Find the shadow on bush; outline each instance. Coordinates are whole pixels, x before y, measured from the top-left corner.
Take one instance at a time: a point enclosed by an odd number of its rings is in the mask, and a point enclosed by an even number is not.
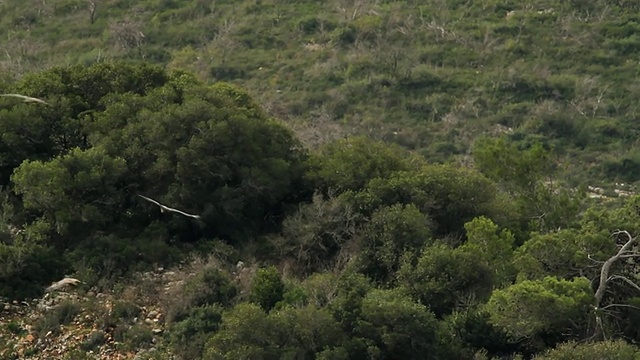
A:
[[[168,324],[179,322],[187,318],[192,309],[203,306],[215,304],[219,304],[226,307],[230,305],[238,292],[237,287],[233,284],[228,275],[217,269],[212,266],[207,266],[172,292],[166,306],[167,320]]]
[[[12,300],[16,299],[35,298],[40,297],[43,293],[44,287],[49,285],[53,281],[60,280],[69,269],[69,264],[51,248],[42,246],[36,246],[25,260],[20,270],[4,278],[0,278],[0,297],[5,297]]]
[[[66,256],[76,271],[80,272],[84,281],[91,285],[95,285],[100,278],[118,278],[131,272],[149,269],[152,265],[159,266],[167,266],[173,263],[181,257],[181,251],[177,247],[173,247],[158,237],[146,238],[122,238],[112,234],[110,235],[96,235],[80,244]]]

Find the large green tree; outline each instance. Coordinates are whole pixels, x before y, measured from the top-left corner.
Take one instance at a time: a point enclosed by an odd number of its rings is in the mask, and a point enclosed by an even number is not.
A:
[[[90,267],[107,260],[97,258],[94,249],[108,250],[110,268],[115,264],[122,270],[141,259],[157,261],[169,257],[164,243],[218,238],[234,243],[245,241],[269,231],[277,230],[287,207],[310,194],[303,184],[306,154],[289,129],[283,123],[268,117],[244,90],[224,83],[207,85],[182,72],[167,73],[161,67],[144,64],[113,63],[52,69],[28,76],[12,86],[14,91],[44,98],[49,105],[36,103],[16,104],[0,110],[5,115],[0,123],[0,173],[13,207],[5,207],[10,225],[38,232],[42,246],[53,246],[61,253],[71,251],[73,260]],[[137,195],[144,195],[170,207],[198,215],[200,219],[191,219],[172,212],[165,212]]]
[[[22,196],[24,208],[50,221],[53,228],[51,243],[61,249],[65,249],[93,231],[106,230],[121,219],[124,208],[123,204],[124,196],[122,189],[126,182],[126,163],[124,159],[110,157],[102,148],[95,147],[85,150],[75,149],[64,155],[57,156],[49,161],[25,161],[15,170],[12,179],[15,193]]]
[[[418,209],[432,220],[431,225],[434,235],[464,234],[464,224],[478,216],[485,215],[501,223],[508,223],[512,215],[508,213],[512,208],[512,204],[500,195],[494,183],[481,174],[473,170],[449,165],[426,165],[409,171],[397,171],[388,176],[372,179],[362,191],[355,193],[346,193],[345,197],[351,198],[354,204],[354,208],[365,214],[371,214],[380,207],[398,204],[414,204]]]
[[[525,341],[530,351],[539,351],[564,339],[581,338],[586,336],[593,302],[593,294],[589,280],[581,277],[570,280],[564,280],[553,277],[546,277],[540,280],[527,280],[493,292],[484,309],[489,313],[491,323],[505,330],[514,342]]]
[[[155,89],[145,96],[127,94],[112,97],[113,104],[97,115],[90,141],[102,145],[110,152],[126,159],[130,173],[128,188],[129,193],[141,193],[170,206],[201,215],[204,235],[238,241],[275,226],[285,204],[301,195],[304,153],[290,131],[283,124],[267,117],[245,92],[223,83],[207,86],[184,74],[177,74],[163,87]],[[175,226],[185,228],[184,219],[176,219]]]
[[[90,145],[87,138],[89,134],[87,127],[92,123],[96,112],[103,111],[108,103],[105,99],[108,95],[128,93],[142,95],[151,89],[164,85],[169,76],[161,67],[142,63],[137,64],[117,63],[102,63],[88,66],[55,67],[45,71],[28,74],[9,88],[6,92],[14,92],[44,99],[49,105],[14,101],[0,108],[1,119],[0,126],[0,185],[6,185],[13,170],[25,160],[47,160],[58,154],[66,152],[76,147],[87,149]]]

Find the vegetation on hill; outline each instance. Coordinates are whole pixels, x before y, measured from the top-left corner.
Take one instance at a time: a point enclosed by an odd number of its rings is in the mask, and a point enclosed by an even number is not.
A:
[[[569,345],[586,354],[598,352],[620,358],[637,356],[639,284],[637,262],[640,252],[635,236],[640,233],[639,196],[608,202],[587,199],[582,188],[570,189],[549,181],[559,169],[549,164],[553,151],[538,143],[523,151],[503,137],[485,138],[473,147],[474,167],[430,162],[402,147],[358,135],[335,141],[309,152],[283,123],[271,117],[244,91],[223,81],[209,85],[182,71],[167,71],[153,64],[117,63],[56,67],[7,84],[7,91],[42,97],[46,104],[4,98],[0,110],[0,155],[2,202],[0,225],[0,296],[15,299],[39,297],[47,284],[71,272],[85,283],[79,291],[116,293],[137,271],[179,266],[196,253],[212,259],[162,296],[163,351],[151,352],[155,358],[207,359],[270,358],[349,359],[427,358],[432,359],[515,357],[565,358]],[[105,339],[120,339],[120,348],[148,347],[158,335],[143,325],[127,326],[144,305],[131,298],[110,311],[112,320],[94,323]],[[67,301],[34,327],[33,337],[46,338],[79,315],[81,306]],[[139,195],[191,215],[168,211]],[[138,292],[152,291],[141,283]],[[88,353],[79,346],[72,354]]]
[[[640,257],[640,197],[629,191],[640,178],[638,110],[638,5],[630,1],[432,1],[427,4],[391,1],[304,1],[70,0],[30,3],[7,0],[0,2],[0,92],[41,97],[46,103],[26,103],[16,98],[0,97],[0,298],[18,301],[41,297],[45,286],[69,273],[82,280],[83,300],[65,300],[29,327],[13,322],[0,329],[0,358],[15,359],[16,340],[2,337],[5,332],[43,343],[97,305],[86,299],[98,293],[122,299],[87,323],[98,335],[66,356],[79,358],[113,338],[109,348],[131,351],[159,342],[152,356],[158,359],[374,359],[565,359],[570,358],[635,359],[639,357]],[[131,284],[141,273],[161,269],[182,277],[171,284]],[[156,333],[137,320],[144,315],[152,324],[163,323]],[[615,190],[589,187],[594,182],[617,186]]]
[[[539,0],[524,2],[504,0],[476,1],[433,1],[426,3],[362,0],[338,1],[301,1],[97,0],[65,0],[33,4],[17,0],[5,0],[0,4],[2,43],[0,68],[7,79],[55,65],[89,64],[113,60],[143,60],[193,72],[205,82],[228,81],[246,88],[269,114],[291,123],[304,143],[314,146],[357,132],[414,149],[434,162],[469,160],[468,151],[479,134],[503,133],[522,149],[538,142],[551,147],[567,169],[563,175],[574,187],[588,178],[611,186],[615,182],[632,183],[639,180],[640,158],[634,145],[639,134],[637,124],[639,90],[635,83],[640,67],[635,59],[640,45],[637,35],[639,5],[631,1],[575,1]]]

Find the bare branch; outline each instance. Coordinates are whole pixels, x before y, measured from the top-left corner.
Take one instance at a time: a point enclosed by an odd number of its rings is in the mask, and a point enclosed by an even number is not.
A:
[[[627,307],[636,309],[640,310],[640,308],[637,307],[629,304],[610,304],[601,308],[601,310],[605,310],[612,307]]]
[[[90,24],[94,24],[95,23],[97,4],[97,0],[89,0],[88,3],[88,8]]]
[[[623,276],[619,275],[612,275],[614,276],[610,276],[607,280],[608,281],[619,279],[623,280],[625,282],[631,286],[639,291],[640,291],[640,286],[639,286],[629,279]]]
[[[632,237],[628,231],[617,231],[612,235],[616,236],[623,235],[629,239],[627,241],[614,256],[605,261],[601,269],[599,285],[595,294],[596,304],[596,310],[599,307],[606,289],[609,278],[609,273],[612,265],[626,253],[632,246],[637,238]]]
[[[599,279],[599,284],[595,294],[595,304],[594,308],[595,312],[596,327],[596,331],[590,338],[595,338],[601,335],[606,341],[607,337],[603,324],[602,313],[606,309],[614,307],[632,307],[634,306],[623,304],[610,304],[600,308],[604,296],[607,291],[607,286],[609,281],[618,280],[622,280],[633,288],[640,291],[640,286],[629,279],[621,275],[609,275],[612,266],[617,260],[637,256],[637,252],[631,250],[637,238],[632,236],[628,231],[617,231],[612,234],[615,237],[623,236],[626,237],[626,242],[620,248],[615,255],[612,256],[602,264]],[[589,259],[593,260],[589,255]]]

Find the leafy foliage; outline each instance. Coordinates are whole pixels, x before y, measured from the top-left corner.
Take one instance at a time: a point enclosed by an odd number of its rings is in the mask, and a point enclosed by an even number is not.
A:
[[[580,336],[579,332],[587,319],[593,299],[589,281],[585,278],[575,278],[570,281],[562,280],[552,277],[546,277],[540,280],[527,280],[510,286],[504,289],[494,291],[486,305],[486,310],[490,315],[492,323],[505,329],[514,340],[529,339],[533,349],[552,345],[570,336]]]
[[[201,67],[199,75],[249,84],[250,91],[219,81],[209,84],[186,72],[133,61],[62,67],[31,73],[14,82],[0,80],[0,89],[44,97],[49,104],[23,103],[3,97],[0,106],[0,295],[14,298],[37,297],[52,279],[73,272],[91,286],[124,280],[133,272],[175,265],[197,251],[218,259],[190,274],[165,301],[167,340],[172,352],[187,359],[288,358],[353,359],[525,357],[563,358],[574,345],[578,355],[610,353],[623,358],[637,355],[635,347],[615,339],[638,341],[637,245],[612,266],[605,298],[595,298],[593,280],[625,240],[610,234],[619,228],[640,234],[639,200],[625,184],[608,198],[579,183],[586,172],[609,181],[634,180],[634,151],[629,138],[636,130],[627,120],[638,110],[629,97],[638,89],[606,87],[614,82],[626,84],[635,67],[611,54],[633,54],[633,19],[622,16],[633,10],[616,3],[607,9],[625,19],[612,25],[599,1],[586,4],[519,4],[435,2],[408,9],[403,2],[342,2],[285,4],[234,4],[252,25],[210,18],[230,11],[231,3],[139,2],[139,18],[155,13],[144,25],[133,20],[108,24],[100,14],[89,19],[87,39],[100,35],[119,48],[116,56]],[[108,321],[124,351],[150,346],[154,336],[145,327],[127,325],[141,313],[137,304],[117,302]],[[38,324],[37,332],[55,331],[77,313],[73,304],[64,304]],[[581,41],[606,40],[600,53],[573,47],[578,32],[597,29]],[[26,16],[7,26],[43,32],[38,16]],[[307,147],[302,144],[329,127],[340,130]],[[579,51],[586,63],[568,66],[559,60]],[[76,14],[71,1],[45,12]],[[107,2],[116,14],[129,9],[127,2]],[[304,41],[305,54],[296,58],[291,46]],[[528,67],[539,54],[549,54],[542,66]],[[99,332],[85,346],[88,350],[104,341]],[[559,38],[547,29],[560,24],[566,34]],[[575,165],[586,159],[595,164],[587,169]],[[584,75],[601,71],[599,79]]]
[[[186,283],[180,290],[180,295],[172,299],[166,319],[170,322],[178,322],[184,320],[191,312],[200,307],[217,304],[223,306],[230,306],[237,293],[236,285],[230,281],[229,277],[221,271],[210,266],[204,268]]]
[[[251,289],[251,299],[262,307],[266,311],[271,310],[277,303],[283,299],[284,289],[284,283],[278,270],[274,266],[267,268],[259,269],[253,279]]]
[[[523,279],[540,279],[546,276],[551,275],[560,278],[570,279],[580,276],[586,276],[590,278],[596,275],[597,270],[593,261],[589,260],[589,257],[597,259],[613,253],[613,245],[607,232],[587,228],[582,230],[570,229],[564,229],[557,232],[542,234],[535,234],[522,246],[517,251],[513,262],[519,270],[519,277]]]
[[[308,194],[302,182],[306,155],[288,129],[266,115],[246,93],[223,82],[208,87],[183,72],[168,74],[161,67],[145,64],[97,64],[87,67],[55,68],[25,77],[14,86],[18,91],[49,97],[50,105],[19,104],[2,110],[8,116],[0,143],[0,158],[7,159],[1,174],[12,174],[0,184],[7,187],[8,200],[4,204],[7,225],[22,230],[11,242],[3,242],[0,256],[17,257],[0,276],[7,277],[28,277],[22,264],[33,253],[43,254],[49,246],[72,263],[75,269],[85,269],[102,276],[119,276],[138,266],[131,266],[136,262],[167,264],[179,258],[180,252],[166,245],[177,241],[191,243],[203,239],[222,238],[229,242],[243,242],[251,236],[278,229],[280,217],[291,202]],[[140,193],[185,211],[200,213],[202,221],[196,222],[173,214],[158,217],[158,208],[139,198]],[[27,117],[39,134],[31,134],[18,126]]]
[[[405,205],[398,204],[381,208],[372,214],[371,218],[362,231],[361,248],[358,255],[364,272],[372,278],[387,284],[392,279],[399,267],[401,257],[407,252],[414,253],[431,240],[431,230],[429,226],[430,221],[414,204]]]
[[[469,169],[440,165],[422,167],[417,171],[401,171],[393,173],[389,177],[372,179],[364,190],[358,193],[347,194],[353,198],[356,208],[366,214],[370,214],[380,207],[398,204],[413,204],[422,212],[428,215],[433,221],[433,231],[435,235],[441,235],[462,232],[464,223],[480,215],[493,215],[497,218],[504,218],[503,210],[498,208],[498,191],[490,181],[476,172]]]
[[[53,227],[49,232],[59,234],[61,243],[55,241],[54,245],[59,248],[67,248],[77,244],[77,237],[83,237],[96,231],[104,231],[108,225],[117,222],[123,200],[119,189],[122,185],[127,163],[121,158],[110,158],[104,150],[96,147],[84,151],[77,148],[65,155],[54,158],[46,163],[39,161],[32,162],[27,160],[15,169],[11,179],[16,193],[22,196],[24,208],[43,215]]]
[[[383,358],[416,358],[422,355],[435,353],[437,349],[435,335],[437,326],[435,317],[426,306],[416,303],[406,298],[401,292],[393,290],[372,290],[363,298],[361,308],[361,320],[354,332],[363,339],[367,347],[368,356],[379,356]]]
[[[415,266],[408,262],[404,264],[398,275],[400,284],[407,292],[434,311],[436,315],[443,316],[459,309],[463,309],[484,299],[490,294],[494,281],[494,273],[478,253],[462,247],[454,249],[445,244],[438,243],[424,248]]]
[[[330,188],[340,192],[348,190],[361,190],[369,180],[377,178],[385,178],[397,171],[406,171],[421,163],[421,161],[405,150],[396,146],[389,146],[385,143],[372,141],[365,137],[361,136],[338,141],[328,145],[320,155],[310,159],[311,167],[309,174],[310,181],[318,184],[321,189],[326,189]]]
[[[218,304],[214,304],[194,308],[185,319],[172,325],[170,336],[171,347],[174,353],[179,355],[184,359],[198,359],[202,358],[205,344],[208,340],[218,329],[222,319],[223,308]]]
[[[267,359],[313,356],[324,351],[326,357],[331,350],[333,346],[339,345],[342,335],[337,323],[325,310],[308,307],[299,309],[287,308],[266,315],[257,305],[249,304],[241,304],[223,315],[221,330],[213,336],[207,344],[206,357],[214,359],[226,359],[256,357]]]
[[[561,345],[554,349],[550,350],[544,354],[535,357],[536,360],[560,360],[565,359],[569,360],[592,359],[596,357],[600,359],[621,359],[619,360],[627,359],[632,360],[637,359],[640,354],[640,349],[621,340],[605,341],[594,343],[577,344],[572,342]]]

